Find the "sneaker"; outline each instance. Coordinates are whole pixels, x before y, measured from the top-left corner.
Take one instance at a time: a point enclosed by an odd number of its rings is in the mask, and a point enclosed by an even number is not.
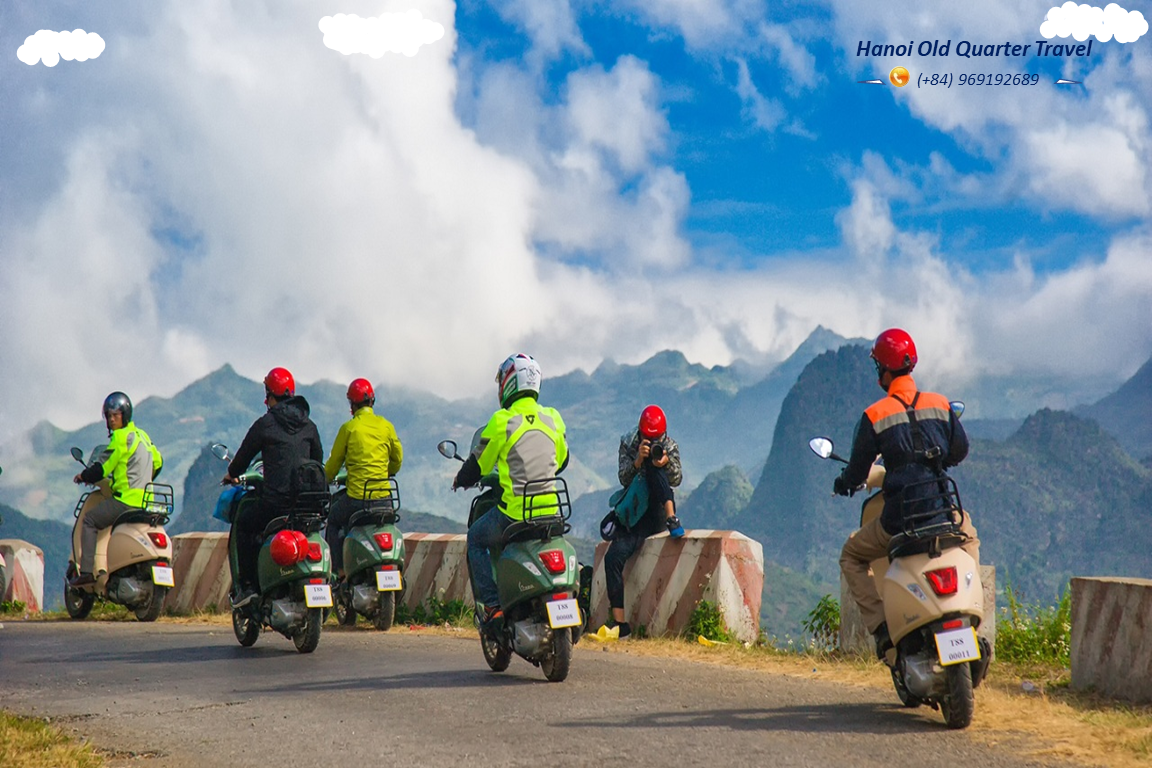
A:
[[[630,626],[627,622],[617,623],[615,628],[618,632],[617,640],[623,641],[629,639],[632,633]]]
[[[240,608],[249,604],[258,597],[258,592],[255,590],[247,587],[240,590],[240,594],[232,600],[231,604],[233,608]]]
[[[481,622],[482,629],[492,632],[498,631],[503,625],[504,614],[502,610],[499,606],[485,606],[484,611],[484,616]]]
[[[685,535],[685,531],[677,516],[674,515],[666,519],[666,525],[670,535],[673,538],[680,538]]]
[[[76,588],[94,585],[96,580],[93,574],[82,572],[71,578],[68,582],[69,586]]]
[[[883,660],[886,656],[886,652],[894,647],[890,637],[886,622],[884,622],[872,633],[875,641],[877,655],[879,659]]]

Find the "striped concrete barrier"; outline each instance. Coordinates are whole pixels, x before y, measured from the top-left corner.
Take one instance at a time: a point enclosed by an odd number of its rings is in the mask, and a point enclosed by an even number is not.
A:
[[[753,642],[758,638],[760,609],[764,577],[762,544],[734,531],[690,530],[682,539],[672,539],[665,532],[647,539],[626,565],[624,572],[626,618],[634,626],[643,626],[650,636],[678,634],[686,629],[695,608],[701,600],[708,600],[718,606],[728,628],[741,641]],[[603,541],[596,547],[590,630],[605,623],[609,615],[603,559],[609,545]]]
[[[873,638],[864,625],[859,610],[851,596],[843,576],[841,576],[840,619],[839,649],[844,652],[875,655],[875,644]],[[978,636],[986,638],[994,650],[996,637],[995,566],[980,565],[980,574],[983,590],[983,602],[984,618],[978,631]]]
[[[185,533],[173,537],[173,564],[175,588],[170,589],[165,601],[165,610],[172,613],[185,614],[201,611],[223,611],[228,609],[231,578],[228,562],[228,533]]]
[[[459,534],[404,533],[405,552],[404,589],[402,603],[412,610],[434,596],[442,601],[461,600],[470,606],[473,601],[467,566],[466,535]]]
[[[0,554],[5,562],[4,571],[6,584],[0,587],[0,602],[20,601],[24,603],[27,611],[35,613],[43,611],[44,577],[44,555],[40,548],[23,540],[11,539],[1,539],[0,544]]]
[[[1152,579],[1095,578],[1072,578],[1071,585],[1071,683],[1074,689],[1092,689],[1109,696],[1141,703],[1152,702]]]

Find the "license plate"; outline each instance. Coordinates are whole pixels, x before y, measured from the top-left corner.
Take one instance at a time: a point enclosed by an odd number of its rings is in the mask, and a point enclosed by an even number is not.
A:
[[[981,658],[980,651],[975,629],[971,627],[964,627],[959,629],[937,633],[935,637],[941,665],[945,666],[978,660]]]
[[[310,608],[325,607],[332,607],[333,605],[330,587],[328,584],[307,584],[305,587],[305,600],[306,606]]]
[[[581,624],[580,611],[576,599],[570,599],[550,601],[546,604],[547,608],[550,627],[554,629],[577,626]]]
[[[154,584],[161,586],[174,587],[174,575],[172,567],[160,566],[152,566],[152,576]]]
[[[377,591],[396,591],[402,589],[401,574],[399,570],[385,570],[376,572]]]

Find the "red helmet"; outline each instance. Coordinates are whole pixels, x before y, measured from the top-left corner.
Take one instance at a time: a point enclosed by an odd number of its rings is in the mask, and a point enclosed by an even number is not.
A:
[[[273,369],[264,377],[264,382],[266,393],[280,399],[293,396],[295,389],[295,383],[292,375],[286,368],[278,367]]]
[[[373,388],[370,382],[363,378],[357,378],[350,383],[347,392],[347,398],[351,406],[355,407],[364,405],[371,406],[375,403],[375,396]]]
[[[876,361],[878,371],[882,374],[884,370],[892,372],[911,372],[918,360],[915,344],[910,335],[904,330],[896,328],[886,330],[879,335],[873,345],[870,356]]]
[[[658,437],[666,432],[667,427],[665,414],[659,406],[653,405],[649,405],[643,410],[639,420],[639,431],[642,437],[649,438],[653,438]]]

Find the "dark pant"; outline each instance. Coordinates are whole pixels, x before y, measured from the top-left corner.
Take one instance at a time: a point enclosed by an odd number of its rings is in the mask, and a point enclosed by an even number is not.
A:
[[[262,499],[253,504],[242,507],[233,528],[233,532],[237,537],[237,565],[240,584],[254,588],[258,587],[257,567],[258,555],[263,542],[262,534],[269,522],[285,513]]]
[[[493,571],[490,550],[500,546],[504,532],[514,520],[497,507],[493,507],[473,523],[468,530],[467,539],[467,550],[475,591],[475,599],[488,607],[500,607],[498,588]]]
[[[333,571],[337,571],[343,569],[343,543],[346,535],[349,520],[353,512],[362,507],[362,500],[354,500],[349,497],[346,492],[339,492],[332,499],[330,506],[324,534],[330,550]]]
[[[623,571],[627,560],[631,558],[647,537],[664,530],[666,517],[664,511],[667,500],[674,502],[674,494],[665,472],[649,467],[645,473],[649,499],[648,507],[645,514],[632,530],[619,532],[605,554],[604,563],[607,591],[611,608],[624,609],[624,584]]]
[[[81,553],[80,572],[89,574],[93,572],[98,531],[112,525],[119,516],[133,507],[115,498],[109,498],[98,504],[89,512],[85,516],[81,533]]]

